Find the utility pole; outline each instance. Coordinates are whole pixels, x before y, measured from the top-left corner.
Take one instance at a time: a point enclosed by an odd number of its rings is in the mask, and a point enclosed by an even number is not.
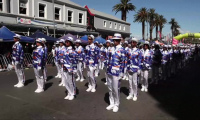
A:
[[[55,11],[54,4],[54,0],[52,0],[53,12],[53,20],[54,32],[54,39],[55,37]]]

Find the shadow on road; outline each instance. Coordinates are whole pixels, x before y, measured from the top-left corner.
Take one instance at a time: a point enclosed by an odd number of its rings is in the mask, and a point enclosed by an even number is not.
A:
[[[45,86],[45,90],[44,88],[45,91],[50,88],[53,84],[51,81],[50,83],[46,83]]]
[[[55,77],[51,76],[48,76],[47,79],[47,81],[49,81]]]
[[[34,81],[34,79],[27,79],[29,80],[25,80],[25,84],[24,85],[26,86]]]
[[[101,80],[104,84],[106,82],[106,78],[102,78]]]
[[[109,93],[107,92],[104,97],[104,101],[109,105],[110,105],[109,98]]]
[[[172,78],[168,79],[165,81],[159,81],[159,84],[155,85],[150,85],[149,90],[149,95],[150,95],[159,102],[158,107],[164,111],[165,111],[178,119],[183,120],[181,119],[195,120],[199,120],[200,118],[199,110],[200,106],[200,80],[199,76],[200,70],[200,62],[195,62],[197,63],[192,62],[192,63],[187,65],[186,67],[182,69],[180,73],[176,74],[177,75]]]
[[[121,87],[120,89],[120,93],[121,92],[127,96],[129,95],[129,89],[126,87]]]

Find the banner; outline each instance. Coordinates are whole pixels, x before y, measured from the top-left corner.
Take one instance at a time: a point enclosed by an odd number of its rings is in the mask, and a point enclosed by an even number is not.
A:
[[[158,31],[160,38],[161,39],[162,39],[162,35],[161,35],[160,31]]]
[[[181,40],[183,38],[200,38],[200,33],[187,33],[185,34],[181,34],[175,37],[173,37],[177,40]]]
[[[179,44],[178,43],[178,40],[174,39],[173,40],[172,44],[175,45]]]

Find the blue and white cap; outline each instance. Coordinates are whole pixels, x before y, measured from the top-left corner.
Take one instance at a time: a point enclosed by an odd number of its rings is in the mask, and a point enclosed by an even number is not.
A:
[[[123,42],[126,44],[128,44],[128,41]]]
[[[59,40],[58,42],[57,40],[55,44],[59,44]]]
[[[145,41],[144,44],[149,45],[149,42],[147,41]]]
[[[107,42],[110,43],[112,42],[110,40],[106,40],[106,44]]]
[[[87,37],[91,37],[94,41],[94,35],[90,35]]]
[[[78,39],[74,42],[77,43],[81,43],[81,41],[82,40]]]
[[[99,42],[97,41],[93,42],[99,44]]]
[[[131,40],[132,41],[138,42],[138,40],[137,39],[133,37]]]
[[[36,39],[36,42],[42,43],[44,41],[40,38]]]
[[[163,47],[167,48],[169,46],[167,45],[163,45]]]
[[[60,39],[59,43],[64,43],[65,45],[65,40],[64,39]]]
[[[72,37],[69,37],[65,40],[69,41],[73,43],[74,41]]]
[[[21,35],[17,34],[14,34],[16,35],[12,37],[15,38],[21,39]]]
[[[45,38],[41,38],[43,42],[46,42],[46,39]]]
[[[113,38],[111,39],[116,40],[121,40],[122,38],[121,34],[117,33],[115,33]]]

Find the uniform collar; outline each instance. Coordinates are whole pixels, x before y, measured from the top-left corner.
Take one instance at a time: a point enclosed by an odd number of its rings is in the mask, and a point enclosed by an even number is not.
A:
[[[119,45],[116,46],[116,49],[119,48],[123,47],[119,44]]]
[[[73,48],[71,47],[73,46],[71,46],[67,47],[68,50]]]
[[[37,48],[42,48],[42,46],[38,46]]]
[[[62,46],[61,49],[65,48],[65,46]]]
[[[92,44],[89,45],[89,47],[91,47],[95,46],[93,42]]]
[[[14,43],[17,44],[20,42],[18,41],[16,42]]]

